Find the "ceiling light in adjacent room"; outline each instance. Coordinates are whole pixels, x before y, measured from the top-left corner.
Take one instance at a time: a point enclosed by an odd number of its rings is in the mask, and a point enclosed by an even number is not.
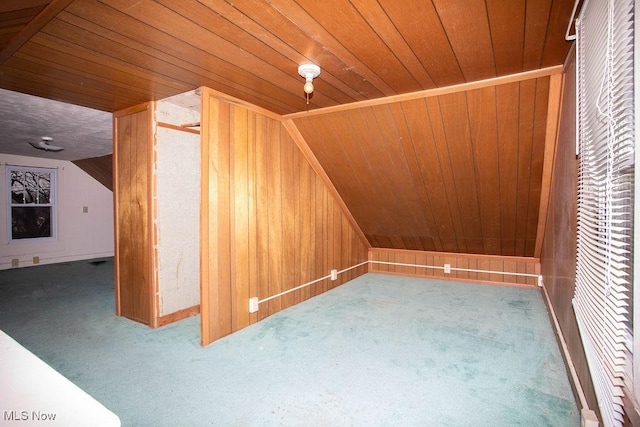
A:
[[[65,148],[58,146],[52,145],[51,143],[53,139],[51,137],[43,136],[45,137],[41,137],[41,140],[37,142],[30,142],[31,145],[35,148],[47,151],[50,151],[55,152],[63,150]]]

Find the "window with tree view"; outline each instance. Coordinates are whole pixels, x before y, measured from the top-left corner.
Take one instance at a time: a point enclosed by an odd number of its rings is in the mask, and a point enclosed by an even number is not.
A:
[[[46,238],[55,237],[55,193],[56,169],[38,168],[10,167],[7,169],[9,177],[7,181],[10,186],[10,202],[11,240],[23,239]]]

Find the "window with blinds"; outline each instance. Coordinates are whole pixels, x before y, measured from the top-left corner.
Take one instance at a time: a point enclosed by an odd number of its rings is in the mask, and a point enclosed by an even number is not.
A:
[[[632,384],[632,321],[631,310],[633,274],[633,225],[635,130],[634,95],[634,4],[632,0],[586,0],[577,21],[578,125],[579,155],[577,255],[576,287],[573,304],[604,425],[609,426],[623,425],[623,386]]]

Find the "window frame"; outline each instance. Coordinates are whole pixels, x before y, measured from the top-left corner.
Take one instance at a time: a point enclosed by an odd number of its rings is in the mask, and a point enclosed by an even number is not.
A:
[[[58,240],[58,216],[57,185],[58,181],[57,172],[57,168],[33,166],[24,166],[7,164],[5,168],[7,199],[7,239],[8,243],[26,242],[36,242]],[[49,203],[33,203],[17,204],[13,202],[12,193],[12,173],[16,171],[38,173],[50,173]],[[16,238],[13,237],[13,207],[48,207],[51,209],[50,216],[50,236],[45,236],[28,237]]]

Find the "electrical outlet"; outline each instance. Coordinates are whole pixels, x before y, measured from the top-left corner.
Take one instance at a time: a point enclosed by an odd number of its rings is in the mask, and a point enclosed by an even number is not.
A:
[[[444,264],[444,273],[449,274],[451,273],[451,265],[449,264]]]
[[[257,297],[253,297],[249,299],[249,313],[253,313],[258,312],[259,306],[259,301]]]
[[[88,213],[88,208],[89,210],[88,206],[83,206],[82,211],[84,213]]]
[[[19,267],[19,259],[12,259],[11,266],[14,267]]]
[[[335,269],[331,270],[331,272],[330,277],[332,281],[338,280],[337,279],[337,271],[338,270]]]
[[[39,264],[40,261],[39,256],[34,256],[32,260],[33,264]]]

